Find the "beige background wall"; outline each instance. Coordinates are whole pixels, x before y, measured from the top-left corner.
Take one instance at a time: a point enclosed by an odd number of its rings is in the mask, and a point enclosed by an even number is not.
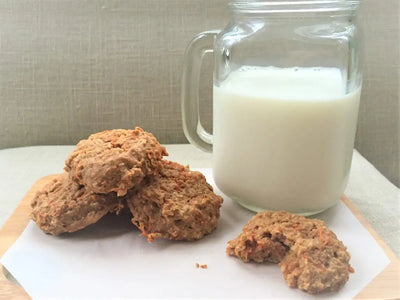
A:
[[[154,133],[162,143],[187,143],[182,130],[180,110],[180,79],[184,49],[196,32],[210,29],[221,28],[226,24],[228,17],[225,7],[228,0],[148,0],[122,1],[43,0],[29,1],[2,0],[0,7],[0,148],[45,144],[72,144],[93,132],[113,128],[127,128],[138,125]],[[399,0],[364,0],[360,13],[360,20],[365,32],[365,76],[357,137],[356,148],[393,182],[399,184]],[[211,98],[210,62],[202,81],[201,95],[205,98]],[[202,102],[202,117],[207,128],[211,128],[211,100]]]
[[[399,50],[400,42],[399,38],[400,34],[399,28],[400,0],[364,0],[360,10],[360,23],[364,32],[364,55],[365,59],[364,68],[364,80],[359,117],[359,121],[355,147],[389,179],[398,186],[400,186],[400,141],[399,137],[400,131],[400,96],[399,92],[400,80],[399,76],[400,70],[400,55]]]

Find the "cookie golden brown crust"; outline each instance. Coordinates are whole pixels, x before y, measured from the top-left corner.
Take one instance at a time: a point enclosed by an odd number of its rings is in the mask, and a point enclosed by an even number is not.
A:
[[[244,262],[250,261],[279,263],[285,280],[290,287],[298,288],[312,294],[328,291],[335,291],[339,289],[347,282],[349,275],[353,270],[349,264],[350,256],[342,242],[338,240],[336,236],[326,225],[323,221],[316,219],[309,219],[303,216],[296,215],[281,211],[275,212],[266,211],[257,214],[245,225],[241,234],[235,239],[229,242],[226,251],[229,255],[236,256]]]
[[[146,178],[138,188],[129,192],[127,196],[127,201],[133,217],[131,222],[136,225],[148,239],[151,243],[154,239],[163,238],[174,240],[197,240],[210,233],[216,228],[219,215],[219,209],[224,199],[214,193],[212,188],[206,181],[205,177],[200,172],[190,171],[189,168],[173,162],[162,160],[159,174]]]
[[[94,193],[103,193],[116,192],[118,196],[122,196],[126,194],[128,190],[140,183],[145,176],[155,173],[160,161],[164,155],[168,155],[165,148],[161,146],[154,136],[137,126],[134,130],[127,130],[121,129],[109,130],[93,134],[87,139],[79,142],[76,149],[70,154],[65,163],[65,171],[69,172],[71,179],[81,185],[84,185],[87,190]]]
[[[67,232],[74,232],[96,222],[105,215],[110,212],[119,213],[123,206],[122,199],[117,197],[115,193],[105,194],[95,194],[87,192],[85,188],[71,181],[68,174],[64,173],[56,176],[53,180],[43,187],[43,189],[36,194],[31,203],[32,210],[31,215],[32,219],[36,222],[37,226],[46,233],[57,235]]]

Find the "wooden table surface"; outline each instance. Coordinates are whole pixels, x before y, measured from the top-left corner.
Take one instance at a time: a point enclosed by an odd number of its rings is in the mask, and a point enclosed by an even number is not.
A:
[[[354,298],[358,299],[400,299],[400,265],[399,260],[396,256],[373,229],[366,221],[347,197],[343,196],[342,200],[349,208],[357,218],[370,233],[385,252],[391,262],[369,285]],[[25,228],[29,221],[30,205],[30,200],[36,192],[42,186],[48,181],[51,176],[46,176],[37,181],[20,203],[19,205],[0,231],[0,258],[7,250],[19,237]],[[0,299],[30,299],[29,295],[25,292],[23,288],[7,279],[6,276],[7,271],[0,263],[1,272],[0,273]]]

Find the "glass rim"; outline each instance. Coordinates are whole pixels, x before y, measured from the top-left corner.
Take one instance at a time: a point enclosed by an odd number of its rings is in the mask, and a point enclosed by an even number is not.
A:
[[[361,0],[301,0],[297,1],[293,0],[277,0],[251,1],[237,0],[229,3],[228,6],[233,12],[246,13],[273,13],[296,12],[341,12],[346,11],[353,12],[357,10]]]

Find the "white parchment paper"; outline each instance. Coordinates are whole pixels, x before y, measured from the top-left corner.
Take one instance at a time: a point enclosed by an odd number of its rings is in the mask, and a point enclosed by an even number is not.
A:
[[[278,299],[307,298],[352,298],[389,264],[389,259],[373,238],[342,202],[316,217],[323,219],[344,243],[352,255],[351,264],[355,270],[346,285],[337,293],[312,296],[287,286],[277,265],[269,264],[244,263],[225,254],[226,243],[237,236],[246,222],[252,217],[253,213],[241,207],[223,194],[215,187],[210,169],[201,169],[207,180],[224,199],[218,227],[212,234],[196,242],[182,242],[158,240],[150,244],[131,223],[129,215],[118,216],[108,215],[97,223],[78,232],[57,237],[45,234],[31,221],[17,241],[4,255],[1,262],[23,287],[33,299],[94,299],[171,298],[270,298]],[[208,264],[206,269],[196,268],[196,264]]]

